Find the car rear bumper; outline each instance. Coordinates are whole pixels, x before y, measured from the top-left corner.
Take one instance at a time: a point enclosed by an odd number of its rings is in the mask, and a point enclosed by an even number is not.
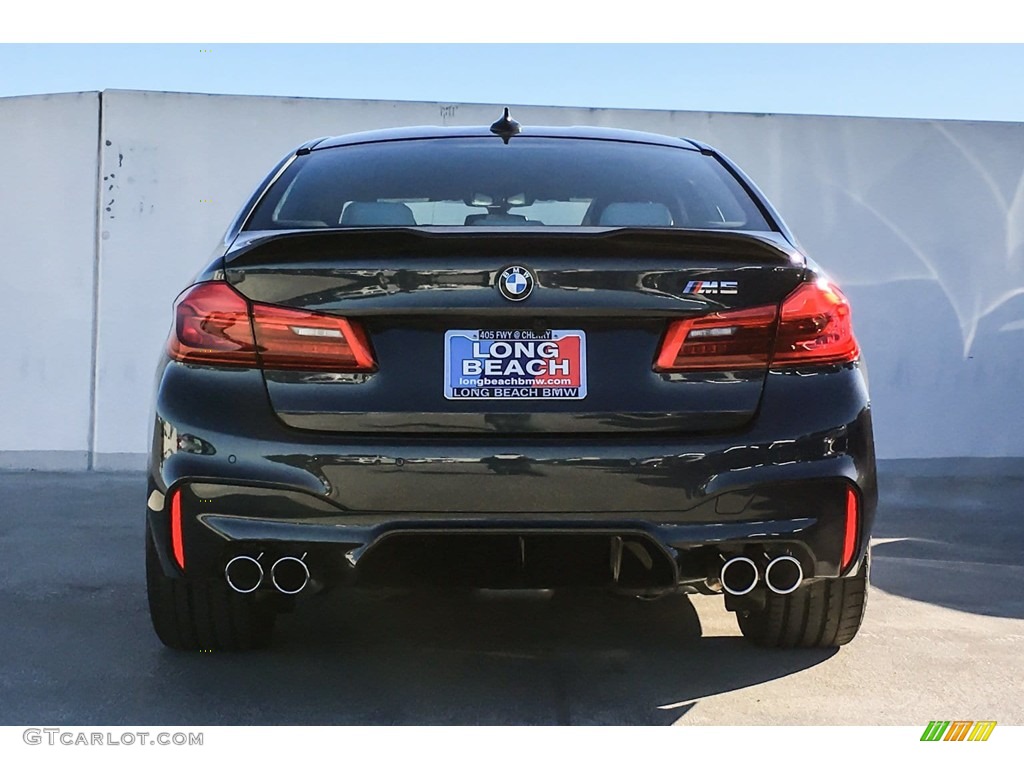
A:
[[[302,431],[285,426],[272,414],[258,370],[227,371],[169,363],[160,372],[150,477],[150,525],[167,575],[183,575],[171,556],[169,499],[179,494],[187,577],[222,578],[226,562],[234,555],[303,556],[324,583],[357,581],[375,556],[397,541],[415,541],[449,558],[438,542],[456,535],[477,543],[516,542],[520,550],[557,551],[562,542],[638,542],[660,555],[669,570],[658,577],[666,584],[703,582],[720,564],[722,554],[794,553],[809,578],[834,577],[852,569],[867,545],[877,498],[869,403],[862,371],[857,364],[770,374],[757,418],[745,429],[712,434],[480,436],[344,435]],[[848,493],[852,488],[858,507],[855,556],[842,568]]]

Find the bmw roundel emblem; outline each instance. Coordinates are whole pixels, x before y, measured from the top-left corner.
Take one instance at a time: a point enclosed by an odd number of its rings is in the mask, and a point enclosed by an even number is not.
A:
[[[526,267],[516,265],[508,267],[501,272],[497,281],[497,286],[502,296],[511,301],[522,301],[530,295],[535,285],[535,279],[533,273]]]

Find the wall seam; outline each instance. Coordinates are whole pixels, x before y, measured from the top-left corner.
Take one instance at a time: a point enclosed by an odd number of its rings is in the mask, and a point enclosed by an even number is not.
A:
[[[98,95],[97,128],[97,153],[96,158],[94,235],[93,252],[91,345],[90,368],[89,416],[87,458],[87,471],[95,470],[97,414],[98,361],[99,308],[100,286],[100,265],[102,237],[102,186],[104,130],[103,115],[103,90]]]

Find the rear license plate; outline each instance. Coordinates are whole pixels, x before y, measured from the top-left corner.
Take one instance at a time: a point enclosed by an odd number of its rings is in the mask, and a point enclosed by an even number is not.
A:
[[[499,399],[578,400],[587,397],[585,332],[578,330],[553,330],[540,332],[513,330],[450,330],[445,333],[445,397],[451,400],[474,399]]]

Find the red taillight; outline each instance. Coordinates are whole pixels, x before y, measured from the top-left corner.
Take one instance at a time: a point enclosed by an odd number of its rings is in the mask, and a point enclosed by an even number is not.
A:
[[[782,306],[779,328],[772,362],[773,366],[851,362],[859,357],[859,346],[853,334],[849,302],[836,285],[823,280],[802,284],[785,299]]]
[[[223,281],[196,284],[180,296],[175,305],[175,320],[168,344],[168,352],[171,358],[183,362],[258,367],[247,300]]]
[[[859,357],[859,347],[853,334],[848,301],[835,285],[824,281],[802,283],[782,302],[781,312],[773,305],[710,314],[671,322],[654,365],[657,372],[762,369],[797,365],[850,362]]]
[[[253,324],[258,348],[264,369],[288,369],[367,372],[375,369],[375,362],[365,333],[360,325],[341,317],[260,304],[253,304]]]
[[[857,494],[852,488],[848,488],[846,499],[845,528],[844,543],[841,566],[841,570],[845,570],[850,564],[855,554],[857,539],[858,511],[858,501]]]
[[[375,369],[375,361],[364,330],[355,322],[335,316],[257,303],[251,303],[224,281],[197,284],[181,295],[175,306],[175,323],[168,345],[169,356],[178,361],[217,365],[344,372],[368,372]]]
[[[179,567],[184,571],[185,565],[185,560],[183,544],[181,512],[180,491],[175,491],[171,499],[171,535],[173,556]]]
[[[731,370],[766,367],[776,324],[777,309],[773,305],[735,311],[718,313],[675,321],[671,323],[654,366],[655,371],[664,372],[682,370],[690,371],[705,370]]]

